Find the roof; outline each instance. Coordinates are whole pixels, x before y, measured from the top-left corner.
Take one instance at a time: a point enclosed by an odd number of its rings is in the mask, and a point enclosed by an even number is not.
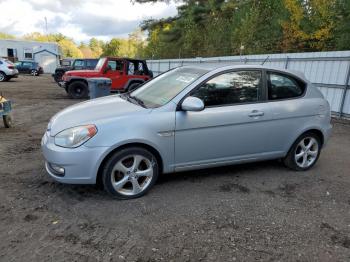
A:
[[[185,65],[183,67],[191,68],[195,68],[202,69],[210,71],[218,70],[222,71],[226,70],[243,69],[261,69],[277,71],[282,72],[289,74],[291,74],[301,79],[302,80],[307,81],[306,77],[305,76],[302,72],[293,70],[283,69],[275,67],[272,67],[260,65],[234,65],[227,63],[228,64],[220,63],[199,63],[201,64]]]
[[[16,42],[22,42],[35,43],[48,44],[57,45],[58,47],[58,43],[54,42],[47,42],[35,41],[31,40],[19,39],[0,39],[0,43],[1,41]]]
[[[32,53],[35,55],[39,53],[46,52],[47,52],[56,56],[57,56],[59,55],[55,53],[46,49],[43,49],[39,51]]]

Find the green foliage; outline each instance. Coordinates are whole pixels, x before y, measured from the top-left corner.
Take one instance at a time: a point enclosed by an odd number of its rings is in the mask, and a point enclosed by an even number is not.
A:
[[[44,35],[38,32],[34,32],[29,34],[28,34],[23,37],[25,40],[29,40],[43,42],[55,42],[60,46],[62,53],[63,57],[83,58],[84,56],[82,52],[77,46],[72,39],[69,38],[60,33],[56,34],[52,34]]]
[[[105,44],[103,48],[103,51],[102,56],[113,56],[115,57],[119,55],[120,43],[119,39],[113,38],[113,39]]]
[[[148,32],[148,44],[144,49],[144,56],[152,58],[166,58],[235,55],[241,53],[246,54],[336,50],[350,49],[350,0],[344,0],[217,0],[185,0],[179,3],[178,16],[166,19],[144,21],[142,28]],[[136,2],[155,2],[155,0],[136,0]],[[242,51],[240,46],[245,46]]]
[[[16,38],[12,35],[5,33],[0,32],[0,39],[14,39]]]

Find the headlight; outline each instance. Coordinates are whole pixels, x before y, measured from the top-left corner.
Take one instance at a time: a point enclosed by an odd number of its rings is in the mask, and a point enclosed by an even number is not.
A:
[[[75,148],[80,146],[86,142],[91,138],[97,133],[97,129],[95,125],[87,125],[83,126],[80,126],[71,128],[64,130],[56,135],[54,139],[56,145],[62,147],[71,148]]]

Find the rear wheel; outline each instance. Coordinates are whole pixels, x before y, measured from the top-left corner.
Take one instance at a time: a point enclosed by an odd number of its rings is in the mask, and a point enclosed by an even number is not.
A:
[[[115,153],[105,164],[102,174],[102,179],[105,190],[113,196],[119,199],[130,199],[140,197],[147,193],[149,189],[153,186],[157,179],[159,170],[157,161],[155,157],[152,153],[145,149],[137,147],[131,147],[129,148],[123,149]]]
[[[31,75],[34,76],[38,76],[39,74],[37,70],[33,69],[32,71],[31,69]]]
[[[3,116],[3,120],[5,128],[9,128],[12,127],[13,123],[12,117],[9,113],[9,115],[5,115]]]
[[[299,137],[293,145],[288,153],[287,157],[283,161],[286,166],[294,170],[299,171],[304,171],[309,169],[314,166],[318,159],[321,151],[321,146],[322,148],[320,137],[316,134],[312,132],[307,132]]]
[[[0,82],[8,81],[7,80],[7,76],[2,72],[0,72]]]
[[[74,99],[78,99],[87,98],[88,96],[88,87],[86,83],[82,81],[75,81],[71,83],[70,83],[67,89],[67,91],[70,97]]]

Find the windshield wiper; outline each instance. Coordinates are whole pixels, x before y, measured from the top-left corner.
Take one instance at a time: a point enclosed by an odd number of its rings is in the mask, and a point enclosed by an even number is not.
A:
[[[143,101],[140,99],[134,96],[131,96],[127,93],[123,94],[122,93],[121,97],[132,103],[136,103],[135,102],[139,105],[145,108],[147,108]]]
[[[141,106],[145,108],[147,108],[143,100],[140,99],[134,96],[131,96],[129,95],[127,96],[136,102]]]

